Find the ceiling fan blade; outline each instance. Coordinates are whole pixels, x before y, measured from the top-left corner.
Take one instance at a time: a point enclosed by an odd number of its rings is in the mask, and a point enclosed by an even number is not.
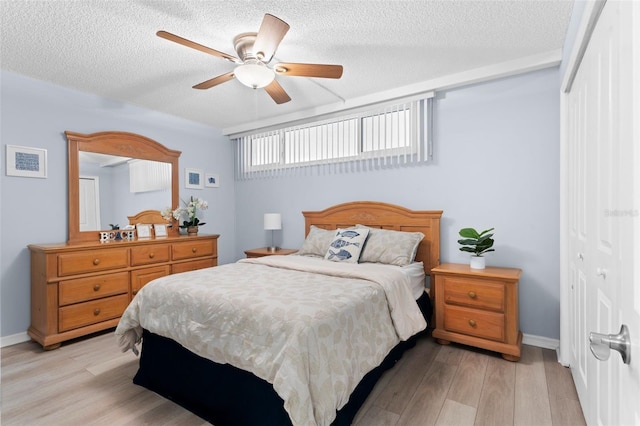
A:
[[[218,57],[228,60],[235,63],[242,63],[239,58],[232,56],[189,40],[165,31],[161,30],[155,34],[160,37],[174,42],[212,55]]]
[[[275,80],[264,88],[274,101],[278,104],[289,102],[291,99],[288,94],[287,94],[279,83]]]
[[[211,79],[198,84],[192,87],[195,89],[208,89],[215,86],[223,83],[233,79],[234,77],[234,72],[228,72],[228,73],[220,75]]]
[[[343,67],[340,65],[312,64],[294,63],[278,63],[273,68],[278,75],[287,76],[301,76],[308,77],[331,78],[337,79],[341,78],[343,71]]]
[[[277,48],[290,27],[286,22],[270,14],[265,14],[253,46],[253,49],[258,59],[265,63],[270,62]]]

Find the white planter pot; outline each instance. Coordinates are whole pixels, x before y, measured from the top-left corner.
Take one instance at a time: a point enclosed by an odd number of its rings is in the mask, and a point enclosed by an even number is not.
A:
[[[470,259],[470,268],[475,269],[485,269],[485,258],[480,256],[471,256]]]

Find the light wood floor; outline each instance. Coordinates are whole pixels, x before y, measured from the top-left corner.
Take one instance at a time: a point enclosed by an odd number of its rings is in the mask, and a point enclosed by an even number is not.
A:
[[[554,351],[524,345],[521,362],[513,363],[504,360],[497,354],[455,345],[441,346],[426,336],[384,375],[356,417],[356,426],[394,425],[584,425],[584,420],[569,370],[557,363]],[[202,425],[206,422],[175,404],[131,382],[137,368],[137,358],[130,352],[121,354],[112,331],[97,336],[64,344],[57,350],[45,352],[32,341],[1,349],[1,425]]]

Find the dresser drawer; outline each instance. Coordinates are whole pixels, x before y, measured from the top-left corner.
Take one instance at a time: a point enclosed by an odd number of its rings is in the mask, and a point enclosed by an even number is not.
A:
[[[168,262],[170,258],[170,246],[166,244],[155,244],[151,245],[145,245],[131,248],[131,265],[134,266],[157,263]]]
[[[59,308],[59,332],[61,332],[111,319],[120,317],[128,305],[128,293],[123,295],[113,296],[77,304],[66,306]]]
[[[217,263],[215,259],[202,259],[204,260],[199,260],[188,262],[177,263],[172,265],[172,274],[191,271],[211,267],[216,266]]]
[[[172,247],[172,256],[173,260],[180,260],[215,255],[215,240],[195,240],[192,242],[185,242],[175,243]]]
[[[504,284],[482,280],[477,280],[466,278],[444,277],[444,302],[448,304],[452,304],[484,309],[488,309],[500,312],[504,312],[505,304],[505,291]]]
[[[128,248],[115,248],[113,249],[89,250],[80,252],[66,253],[59,254],[57,258],[59,276],[65,276],[120,268],[124,268],[128,266]]]
[[[505,338],[505,321],[504,314],[460,307],[446,305],[444,315],[444,329],[447,331],[455,332],[502,342]]]
[[[147,268],[135,270],[131,272],[131,286],[132,296],[135,296],[142,287],[151,281],[171,274],[170,265],[164,265],[162,266],[158,266]]]
[[[119,294],[124,294],[128,293],[129,283],[129,272],[121,272],[93,277],[63,281],[59,282],[59,305],[62,306]]]

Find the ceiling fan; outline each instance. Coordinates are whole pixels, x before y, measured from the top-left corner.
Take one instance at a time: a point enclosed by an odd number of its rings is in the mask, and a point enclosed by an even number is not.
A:
[[[174,42],[227,60],[238,65],[234,70],[218,76],[193,86],[194,89],[208,89],[235,78],[245,85],[251,88],[263,88],[278,105],[292,100],[279,83],[275,80],[275,76],[296,76],[340,79],[344,68],[340,65],[293,63],[279,63],[270,67],[266,65],[272,60],[277,48],[290,27],[286,22],[270,14],[265,14],[258,32],[241,33],[233,39],[234,47],[239,57],[232,56],[165,31],[157,31],[157,36]]]

